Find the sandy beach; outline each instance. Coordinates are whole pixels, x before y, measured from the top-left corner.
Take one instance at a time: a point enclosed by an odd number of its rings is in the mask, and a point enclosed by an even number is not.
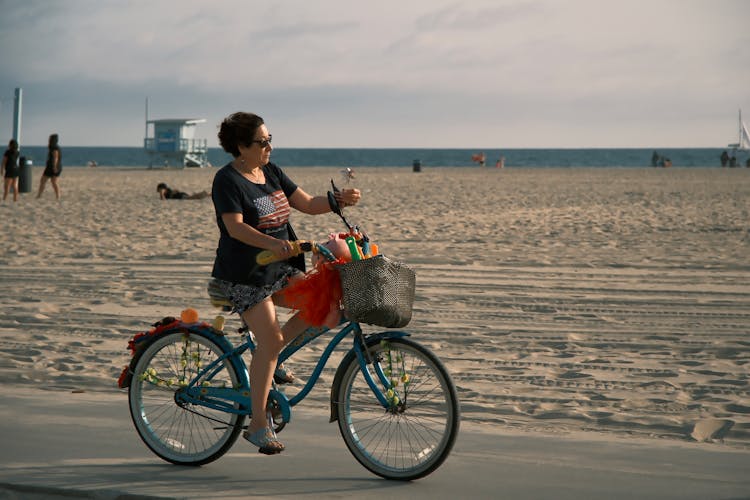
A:
[[[458,386],[464,422],[485,432],[567,436],[582,434],[598,440],[646,439],[651,442],[750,453],[750,169],[599,169],[425,168],[420,174],[405,168],[356,168],[356,185],[364,192],[360,206],[346,210],[347,218],[364,226],[384,254],[408,263],[417,273],[417,295],[413,319],[407,330],[441,356]],[[160,181],[185,192],[209,190],[215,169],[155,170],[67,167],[61,179],[63,199],[57,202],[49,185],[41,200],[34,199],[41,170],[34,168],[34,191],[0,205],[0,310],[0,384],[7,388],[51,391],[63,397],[72,392],[119,394],[115,380],[128,360],[127,340],[161,318],[194,306],[205,320],[216,316],[205,292],[218,236],[211,199],[160,201],[155,187]],[[294,213],[292,220],[301,239],[322,239],[343,227],[336,215],[310,216]],[[339,174],[336,168],[291,168],[284,170],[309,193],[322,194]],[[317,390],[302,407],[325,406],[336,363],[334,359]],[[323,345],[293,357],[294,369],[303,374],[312,366]]]

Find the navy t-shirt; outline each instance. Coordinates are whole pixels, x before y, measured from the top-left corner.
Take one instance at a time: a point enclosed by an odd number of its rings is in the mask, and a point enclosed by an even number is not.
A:
[[[222,219],[223,213],[240,213],[244,223],[268,235],[285,240],[289,240],[288,223],[290,208],[288,198],[297,189],[297,185],[278,167],[270,162],[262,167],[266,180],[266,184],[256,184],[243,177],[230,163],[220,169],[215,176],[212,187],[212,199],[214,204],[220,235],[212,276],[230,282],[260,286],[271,285],[280,279],[289,268],[286,260],[261,267],[256,264],[256,256],[262,249],[248,245],[230,236]]]

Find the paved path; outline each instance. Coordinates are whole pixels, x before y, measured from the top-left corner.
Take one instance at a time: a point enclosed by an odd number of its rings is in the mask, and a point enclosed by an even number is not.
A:
[[[160,460],[141,443],[130,421],[126,394],[66,394],[43,391],[29,391],[5,387],[0,408],[0,435],[3,453],[0,459],[0,499],[85,498],[184,498],[188,499],[265,497],[282,498],[400,498],[419,499],[456,498],[529,499],[544,498],[567,499],[600,498],[709,499],[750,498],[750,450],[736,451],[721,445],[639,440],[612,440],[589,435],[556,437],[482,432],[478,427],[465,426],[448,461],[428,478],[408,483],[386,481],[373,475],[357,463],[345,447],[335,424],[329,424],[324,413],[298,411],[282,436],[288,450],[273,458],[261,455],[241,440],[221,460],[199,468],[173,466]]]

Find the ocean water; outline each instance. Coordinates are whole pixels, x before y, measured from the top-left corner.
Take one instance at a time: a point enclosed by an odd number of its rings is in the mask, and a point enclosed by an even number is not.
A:
[[[487,167],[494,167],[500,157],[504,157],[506,167],[638,167],[651,166],[651,158],[654,150],[649,148],[615,149],[488,149],[483,151],[478,149],[423,149],[307,148],[278,148],[273,150],[272,161],[280,166],[308,167],[317,166],[346,167],[412,167],[414,160],[419,160],[422,168],[437,167],[472,167],[477,165],[471,158],[473,154],[485,152]],[[96,161],[99,166],[147,167],[152,163],[162,167],[164,160],[152,160],[142,147],[67,147],[62,144],[63,166],[84,166],[90,161]],[[674,167],[719,167],[722,148],[666,148],[657,150],[659,154],[671,160]],[[46,158],[46,146],[24,146],[21,154],[32,161],[35,166],[43,165]],[[211,165],[222,166],[232,158],[219,148],[210,148],[208,156]],[[171,166],[178,166],[175,161]]]

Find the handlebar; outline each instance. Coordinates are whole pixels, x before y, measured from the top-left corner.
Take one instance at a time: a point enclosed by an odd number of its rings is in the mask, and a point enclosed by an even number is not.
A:
[[[288,255],[280,256],[270,250],[263,250],[256,257],[257,264],[262,265],[266,265],[291,258],[306,252],[312,252],[321,255],[329,261],[335,261],[336,257],[332,254],[330,250],[321,244],[313,241],[301,240],[290,241],[292,246],[291,251]],[[340,217],[349,231],[348,235],[358,241],[350,244],[351,254],[354,260],[358,260],[363,256],[370,256],[371,251],[369,238],[365,232],[359,232],[359,227],[350,225],[342,213],[341,208],[336,200],[333,192],[329,191],[327,193],[328,202],[332,212]],[[334,191],[339,191],[331,178],[331,184]],[[362,255],[356,248],[358,242],[362,247]],[[373,250],[377,251],[377,246],[373,245]]]

